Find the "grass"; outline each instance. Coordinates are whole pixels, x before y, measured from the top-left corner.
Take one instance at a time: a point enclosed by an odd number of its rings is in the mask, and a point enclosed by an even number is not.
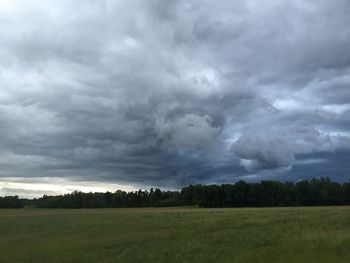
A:
[[[350,262],[350,207],[314,207],[312,208],[258,208],[224,209],[174,208],[105,209],[56,210],[42,209],[26,209],[0,210],[0,263],[23,262],[173,262],[304,262],[318,262]]]

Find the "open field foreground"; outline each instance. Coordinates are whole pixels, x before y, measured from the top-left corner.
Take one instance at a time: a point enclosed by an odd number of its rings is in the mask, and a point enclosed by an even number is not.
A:
[[[65,210],[29,209],[0,210],[0,263],[21,262],[168,262],[325,262],[350,262],[350,207],[311,207],[309,208],[264,208],[222,209],[174,208],[98,209]]]

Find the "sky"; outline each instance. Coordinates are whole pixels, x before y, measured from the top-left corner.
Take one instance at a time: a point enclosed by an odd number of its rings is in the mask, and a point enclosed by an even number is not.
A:
[[[271,180],[296,181],[327,176],[338,182],[349,181],[350,174],[350,2],[346,0],[273,0],[269,1],[249,0],[245,1],[171,0],[35,0],[0,0],[0,195],[16,195],[29,197],[70,192],[74,190],[93,191],[135,190],[140,188],[159,187],[163,189],[176,189],[189,184],[233,183],[239,180],[252,181]]]

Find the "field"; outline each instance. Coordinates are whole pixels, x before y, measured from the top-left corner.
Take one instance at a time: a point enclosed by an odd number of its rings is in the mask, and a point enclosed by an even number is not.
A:
[[[0,263],[21,262],[177,262],[309,262],[350,262],[350,207],[315,207],[313,208],[253,208],[231,209],[167,208],[113,209],[89,209],[71,210],[27,209],[0,210]]]

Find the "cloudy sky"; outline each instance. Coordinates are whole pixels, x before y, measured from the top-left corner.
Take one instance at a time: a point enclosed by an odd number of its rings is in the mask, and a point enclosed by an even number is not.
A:
[[[350,176],[350,2],[346,0],[278,0],[266,1],[254,0],[240,1],[104,0],[0,0],[0,195],[38,196],[44,193],[53,194],[75,190],[96,191],[158,187],[172,190],[191,183],[231,183],[237,181],[283,180],[294,181],[327,175],[335,181],[347,181]]]

